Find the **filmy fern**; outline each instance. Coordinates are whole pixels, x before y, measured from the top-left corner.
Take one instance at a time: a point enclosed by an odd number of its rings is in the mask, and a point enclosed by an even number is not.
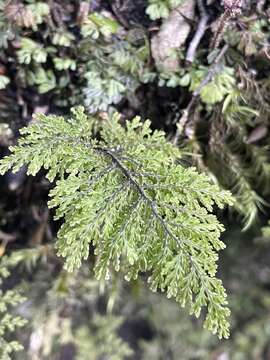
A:
[[[96,258],[95,272],[98,279],[109,279],[111,271],[122,271],[127,280],[136,279],[141,272],[149,274],[148,282],[153,291],[160,289],[176,299],[182,306],[187,306],[191,314],[199,316],[202,307],[206,307],[208,311],[205,322],[205,327],[222,337],[228,337],[229,332],[227,300],[225,291],[220,280],[215,277],[218,257],[217,252],[225,247],[220,238],[223,227],[212,213],[215,204],[221,208],[226,204],[232,204],[231,194],[211,184],[205,175],[198,174],[194,168],[185,168],[176,162],[180,155],[179,150],[165,139],[164,133],[157,131],[151,132],[149,121],[142,123],[138,117],[127,123],[125,128],[120,125],[118,115],[98,121],[94,118],[88,118],[82,108],[72,109],[73,116],[68,119],[58,116],[37,115],[35,122],[28,127],[21,130],[22,135],[17,146],[11,147],[11,155],[3,159],[0,164],[0,172],[3,174],[10,169],[16,172],[23,164],[28,164],[28,174],[34,175],[43,167],[48,170],[47,177],[52,182],[57,176],[56,185],[50,193],[49,207],[56,208],[56,219],[63,218],[64,222],[59,231],[56,246],[59,255],[65,258],[65,269],[72,271],[80,266],[83,260],[89,258],[89,244],[94,245]]]

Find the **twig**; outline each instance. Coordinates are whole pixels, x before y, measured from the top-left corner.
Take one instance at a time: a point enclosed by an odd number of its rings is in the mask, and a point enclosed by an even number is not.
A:
[[[192,97],[188,105],[184,111],[178,123],[177,131],[173,140],[173,142],[176,146],[178,142],[181,134],[181,133],[180,129],[184,129],[187,123],[188,119],[188,117],[200,94],[204,86],[206,86],[213,78],[219,68],[220,62],[224,56],[228,49],[228,44],[224,45],[224,46],[216,57],[206,76],[202,81],[195,91],[193,92]]]
[[[186,61],[190,63],[192,63],[194,60],[197,48],[201,40],[204,35],[207,28],[207,24],[209,17],[204,6],[203,1],[204,0],[198,0],[198,6],[200,10],[201,17],[198,25],[197,30],[189,46],[186,57]]]

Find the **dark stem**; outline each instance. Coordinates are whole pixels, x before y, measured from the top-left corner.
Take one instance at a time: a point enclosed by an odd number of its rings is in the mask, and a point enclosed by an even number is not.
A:
[[[175,240],[178,245],[182,248],[182,244],[179,241],[179,240],[171,231],[167,226],[163,219],[158,212],[156,202],[149,198],[143,188],[132,175],[130,171],[122,164],[118,158],[111,150],[97,147],[96,150],[108,156],[112,159],[113,163],[115,163],[125,176],[130,182],[137,190],[142,197],[150,207],[153,213],[158,220],[159,222],[162,226],[166,234],[168,235]]]

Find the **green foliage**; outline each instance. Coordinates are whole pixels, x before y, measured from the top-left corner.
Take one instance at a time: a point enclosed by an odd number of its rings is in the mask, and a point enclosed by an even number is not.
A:
[[[230,188],[236,199],[235,208],[241,215],[244,223],[244,231],[251,226],[257,218],[259,209],[265,204],[265,201],[259,196],[255,190],[251,180],[252,176],[252,171],[257,170],[252,166],[247,168],[241,157],[228,146],[227,145],[219,141],[213,145],[212,152],[208,157],[208,163],[209,169],[213,171],[218,178],[220,185],[229,190]],[[220,168],[220,159],[222,159],[222,168]]]
[[[76,70],[76,62],[74,60],[67,58],[60,58],[56,57],[53,59],[55,66],[55,68],[60,71],[65,70],[71,69],[72,71]]]
[[[49,70],[45,70],[41,67],[34,72],[28,72],[28,80],[29,82],[38,86],[38,91],[41,95],[48,92],[56,87],[56,79],[53,71]],[[60,66],[59,63],[56,65]],[[63,62],[60,64],[63,65]]]
[[[119,360],[126,359],[132,352],[128,344],[122,340],[118,333],[119,329],[125,319],[118,315],[111,315],[112,308],[111,304],[115,296],[121,288],[119,281],[101,284],[89,274],[89,264],[84,264],[78,272],[68,273],[59,267],[58,271],[43,271],[49,268],[53,270],[56,264],[60,265],[59,259],[56,258],[53,247],[46,245],[39,245],[32,248],[26,248],[12,253],[12,261],[20,264],[17,270],[27,278],[31,273],[31,283],[25,281],[23,289],[29,300],[24,308],[28,318],[28,322],[22,333],[18,333],[18,340],[29,338],[28,348],[16,355],[11,359],[25,360],[30,358],[45,359],[54,359],[67,347],[75,350],[77,360],[88,359],[91,353],[91,359],[99,360],[102,356]],[[101,316],[99,305],[101,299],[107,302],[107,311],[103,311]]]
[[[143,78],[148,71],[146,63],[149,56],[149,47],[143,33],[140,39],[141,45],[136,46],[129,41],[128,36],[121,36],[120,32],[117,38],[112,36],[119,28],[115,22],[108,18],[104,17],[100,18],[100,15],[94,13],[89,16],[89,21],[82,26],[82,34],[85,39],[82,45],[83,52],[90,52],[91,56],[87,55],[88,60],[84,70],[84,76],[86,80],[86,84],[83,90],[85,101],[85,105],[89,112],[93,113],[97,111],[106,111],[110,105],[118,103],[127,93],[134,92],[139,85],[139,81]]]
[[[147,295],[147,313],[155,332],[155,336],[152,341],[143,342],[143,360],[161,360],[169,358],[173,360],[207,359],[215,358],[216,354],[221,354],[234,360],[257,359],[264,359],[265,355],[269,350],[269,321],[270,299],[269,292],[262,284],[268,284],[268,279],[261,274],[268,269],[269,242],[261,246],[257,244],[252,248],[246,244],[252,237],[252,231],[244,232],[236,225],[226,231],[223,238],[225,242],[230,244],[225,252],[223,260],[226,265],[226,274],[224,274],[224,280],[229,288],[229,300],[231,312],[232,335],[229,341],[220,342],[201,328],[200,321],[195,321],[178,309],[175,303],[154,294]],[[263,253],[268,257],[263,261],[258,261]],[[140,295],[143,303],[146,296],[144,292]],[[242,254],[236,263],[235,259],[236,254]],[[251,319],[244,322],[243,319]]]
[[[209,105],[213,105],[222,101],[229,94],[234,90],[235,81],[234,74],[234,69],[229,67],[225,67],[221,66],[218,72],[213,76],[212,80],[207,83],[202,89],[200,93],[200,97],[202,102]],[[193,92],[198,89],[198,88],[207,75],[209,70],[209,69],[203,66],[193,67],[188,71],[181,71],[180,75],[174,74],[169,76],[169,80],[166,84],[167,86],[172,87],[179,86],[184,87],[188,86],[190,91]]]
[[[64,31],[61,29],[60,29],[53,34],[52,41],[53,45],[64,47],[68,47],[72,46],[73,42],[75,39],[72,33],[68,32],[69,31]]]
[[[11,360],[11,354],[19,351],[23,348],[18,342],[14,340],[10,340],[10,335],[14,333],[17,329],[25,325],[26,321],[19,316],[12,315],[12,309],[25,300],[19,293],[16,289],[12,290],[3,290],[2,291],[0,287],[0,360]],[[2,286],[4,281],[10,274],[9,269],[17,264],[16,258],[4,256],[0,258],[0,286]]]
[[[227,24],[221,45],[227,44],[227,50],[215,65],[213,57],[220,53],[220,49],[213,50],[210,45],[218,17],[222,15],[222,6],[213,1],[203,1],[208,18],[207,27],[191,61],[185,61],[191,50],[203,11],[200,0],[185,20],[180,16],[182,0],[68,1],[0,0],[0,144],[2,149],[16,141],[18,129],[29,121],[32,113],[40,110],[64,115],[71,106],[84,103],[90,113],[113,112],[115,107],[129,119],[138,113],[153,120],[151,127],[165,129],[168,138],[174,138],[177,123],[182,132],[178,144],[191,162],[222,188],[231,192],[236,200],[232,209],[240,214],[246,233],[231,237],[230,229],[236,221],[225,212],[218,212],[228,224],[229,235],[223,238],[228,247],[222,258],[221,274],[231,295],[229,299],[233,337],[227,342],[220,342],[201,328],[201,319],[190,318],[176,303],[159,294],[145,293],[138,316],[146,315],[155,332],[153,339],[137,351],[146,359],[212,358],[219,354],[236,359],[268,357],[269,287],[269,226],[265,227],[261,238],[260,217],[269,218],[270,168],[269,145],[270,90],[269,73],[269,4],[265,1],[245,1],[242,16]],[[210,257],[209,267],[214,267],[212,259],[217,256],[210,251],[210,226],[218,226],[215,219],[208,217],[198,196],[204,188],[212,190],[195,171],[181,167],[174,170],[170,167],[176,164],[179,153],[175,148],[169,168],[162,140],[151,152],[140,140],[126,140],[120,128],[118,141],[102,135],[120,124],[101,113],[99,118],[87,120],[81,127],[90,136],[74,134],[91,146],[94,137],[100,140],[94,144],[131,158],[120,159],[141,185],[146,186],[145,192],[157,205],[159,215],[181,240],[179,246],[149,217],[150,211],[130,184],[125,187],[125,178],[104,153],[97,156],[79,141],[69,145],[52,141],[50,147],[42,134],[34,143],[32,153],[26,144],[20,156],[31,163],[33,173],[39,169],[42,162],[49,168],[49,176],[59,181],[52,193],[51,206],[58,206],[58,215],[64,222],[57,243],[59,254],[64,256],[70,270],[91,254],[79,270],[69,274],[62,270],[62,258],[56,258],[52,245],[55,228],[49,218],[44,237],[48,247],[32,242],[32,229],[38,220],[45,181],[24,182],[12,195],[14,202],[9,200],[9,176],[3,181],[0,206],[2,230],[10,232],[16,223],[16,240],[10,247],[32,246],[14,253],[24,264],[23,271],[14,272],[15,281],[24,276],[28,286],[26,309],[30,319],[30,325],[21,331],[21,342],[38,338],[41,345],[36,354],[30,345],[17,359],[58,357],[65,345],[76,348],[76,353],[87,358],[89,351],[97,357],[109,357],[117,348],[126,347],[117,336],[117,329],[113,327],[112,344],[108,342],[100,353],[101,343],[96,336],[107,321],[118,324],[118,317],[104,315],[99,323],[95,302],[99,303],[104,283],[93,279],[89,273],[96,262],[96,275],[102,278],[111,277],[105,284],[119,299],[123,294],[115,294],[114,284],[124,278],[115,269],[133,280],[122,286],[127,290],[120,311],[124,318],[133,317],[138,307],[136,294],[143,285],[134,279],[138,271],[143,273],[142,280],[149,276],[150,286],[160,288],[183,304],[197,312],[197,304],[203,301],[197,289],[204,280],[197,271],[195,281],[186,253],[191,254],[203,269],[200,273],[209,275],[208,267],[203,266]],[[187,38],[170,55],[180,66],[174,73],[163,73],[149,50],[158,36],[167,36],[169,43],[176,33],[161,34],[159,28],[173,12],[188,30]],[[52,129],[43,119],[34,125],[41,125],[36,137],[44,130],[49,139],[55,139],[52,133],[58,120],[50,116]],[[111,296],[107,305],[110,310],[118,302]],[[193,95],[206,78],[205,85],[194,100]],[[30,187],[31,201],[21,201],[21,195],[28,196]],[[157,306],[148,310],[153,297]],[[234,247],[237,239],[241,239],[242,247]],[[178,184],[185,185],[185,191],[177,189]],[[12,335],[6,334],[4,340],[9,341]],[[5,314],[13,314],[9,306]],[[21,234],[21,224],[27,230]],[[9,288],[8,278],[3,285]],[[263,11],[256,11],[260,3]],[[146,221],[150,226],[146,234]],[[31,203],[31,209],[23,205]]]
[[[241,92],[235,87],[226,97],[221,107],[220,112],[215,112],[210,119],[212,123],[210,133],[211,139],[206,161],[209,168],[215,175],[222,186],[227,189],[231,190],[236,199],[235,208],[242,216],[245,230],[252,225],[258,217],[259,210],[268,203],[262,198],[269,192],[270,171],[269,154],[269,149],[267,145],[261,146],[252,143],[252,137],[250,137],[251,144],[249,138],[249,128],[255,127],[256,132],[256,122],[269,114],[269,109],[263,109],[260,113],[250,106],[260,109],[257,103],[260,99],[258,94],[254,88],[254,93],[249,100],[244,90]]]
[[[82,34],[85,38],[89,36],[95,39],[99,38],[101,36],[109,36],[118,32],[120,26],[117,21],[114,20],[98,13],[94,13],[90,14],[86,22],[83,24],[82,29]]]
[[[229,67],[220,66],[220,67],[213,76],[211,80],[207,84],[202,87],[200,94],[200,98],[202,102],[208,105],[213,105],[219,103],[230,96],[235,90],[235,84],[234,69]],[[165,86],[174,88],[177,87],[188,87],[189,91],[192,92],[196,91],[209,72],[209,68],[202,66],[194,66],[187,70],[183,69],[176,73],[163,73],[159,74],[159,86]]]
[[[136,33],[142,33],[137,40],[133,41],[131,37],[116,20],[106,13],[93,12],[85,17],[80,24],[76,22],[65,24],[66,19],[70,19],[72,12],[72,5],[65,4],[61,9],[65,14],[62,18],[58,12],[58,5],[48,6],[47,2],[37,1],[31,1],[27,3],[3,1],[0,4],[0,46],[7,48],[11,45],[14,46],[17,59],[18,77],[23,88],[34,87],[39,94],[45,94],[53,90],[58,95],[53,99],[57,106],[64,107],[84,102],[89,112],[106,111],[110,105],[118,103],[125,95],[136,90],[140,83],[140,79],[147,73],[147,61],[149,57],[149,47],[146,35],[142,28]],[[5,76],[0,77],[0,88],[4,89],[10,80]]]
[[[23,164],[28,165],[28,174],[35,175],[42,166],[48,171],[47,177],[51,181],[60,176],[51,192],[49,206],[56,208],[56,219],[64,218],[65,222],[59,231],[56,246],[59,254],[65,258],[65,267],[69,272],[81,266],[82,260],[89,258],[89,244],[94,244],[97,259],[95,272],[98,279],[109,279],[112,269],[124,271],[127,280],[136,279],[140,272],[151,272],[148,281],[151,289],[166,291],[168,297],[174,297],[183,306],[188,306],[190,313],[199,316],[202,307],[206,306],[208,310],[205,326],[221,337],[228,337],[228,311],[225,292],[220,280],[215,278],[216,271],[217,251],[225,247],[219,238],[224,228],[211,213],[215,203],[221,208],[227,203],[233,203],[230,194],[211,184],[206,176],[198,174],[193,168],[186,169],[175,162],[180,154],[176,148],[166,141],[163,133],[156,131],[152,133],[149,121],[143,124],[138,117],[126,124],[126,129],[120,126],[118,115],[103,122],[100,135],[102,140],[98,141],[92,138],[94,130],[97,124],[96,120],[85,115],[82,108],[73,111],[73,118],[66,120],[62,117],[38,115],[35,124],[21,130],[22,135],[17,146],[11,147],[12,154],[1,161],[0,170],[2,174],[11,169],[16,172]]]
[[[21,48],[18,52],[18,58],[20,63],[29,64],[32,60],[36,62],[37,63],[45,63],[47,59],[47,52],[45,48],[43,46],[32,40],[27,38],[22,38],[21,43]]]
[[[76,334],[75,343],[78,349],[78,355],[76,356],[76,360],[88,360],[90,353],[93,360],[97,360],[103,357],[108,357],[112,360],[123,360],[132,355],[133,353],[129,347],[117,334],[117,329],[121,326],[123,319],[113,316],[96,316],[92,323],[93,323],[95,331],[91,333],[87,327],[80,327]]]
[[[219,65],[221,72],[216,73],[212,81],[203,86],[200,93],[201,104],[212,105],[205,107],[209,117],[209,126],[199,118],[198,113],[194,111],[188,120],[193,125],[190,140],[186,142],[187,146],[186,151],[192,154],[193,160],[201,170],[214,178],[220,186],[231,191],[236,200],[234,208],[241,216],[245,230],[252,226],[259,217],[259,213],[268,204],[264,197],[269,194],[270,169],[269,154],[269,145],[266,126],[270,112],[267,103],[262,99],[268,96],[263,82],[258,85],[240,66],[238,71],[241,75],[241,84],[235,77],[233,69]],[[206,70],[195,68],[181,77],[185,80],[185,85],[196,91],[207,74]],[[207,146],[205,143],[200,128],[207,125]],[[261,145],[256,143],[262,139]],[[180,83],[181,76],[177,79]]]
[[[227,67],[223,67],[213,78],[213,80],[203,87],[200,94],[201,100],[205,103],[211,105],[215,104],[224,100],[225,96],[231,93],[233,90],[235,83],[234,73],[234,69]],[[208,70],[202,69],[196,71],[194,78],[191,72],[191,79],[190,90],[195,91],[198,87],[201,82],[206,76]]]
[[[31,3],[25,7],[26,11],[26,15],[28,12],[30,17],[31,15],[31,22],[30,26],[31,26],[33,30],[38,30],[38,25],[42,24],[46,18],[50,13],[50,9],[49,5],[45,2],[39,1],[28,1]]]
[[[168,17],[170,10],[179,5],[184,1],[182,0],[148,0],[149,5],[148,6],[146,10],[146,12],[152,20],[154,20]]]
[[[208,359],[211,357],[209,349],[210,349],[210,345],[214,344],[218,339],[214,338],[211,334],[202,328],[200,322],[194,324],[194,320],[188,317],[188,315],[183,311],[179,310],[177,304],[165,298],[160,298],[155,294],[150,294],[148,297],[147,312],[151,325],[154,329],[155,333],[155,338],[151,341],[144,341],[142,345],[143,351],[143,360],[160,360],[167,359],[169,355],[171,360],[175,360],[182,359],[180,360],[201,359]],[[144,297],[147,294],[143,293]]]

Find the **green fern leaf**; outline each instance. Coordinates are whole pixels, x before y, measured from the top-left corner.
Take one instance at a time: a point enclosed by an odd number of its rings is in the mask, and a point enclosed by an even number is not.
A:
[[[50,193],[49,207],[56,208],[56,219],[63,218],[64,222],[59,231],[56,246],[59,255],[65,258],[65,268],[69,271],[74,271],[89,255],[89,244],[94,245],[96,258],[95,272],[98,279],[109,279],[112,270],[123,272],[127,280],[136,279],[142,271],[150,274],[148,281],[152,291],[160,289],[176,299],[182,306],[187,306],[191,314],[199,316],[202,307],[207,307],[208,314],[204,325],[221,337],[228,337],[229,330],[226,294],[221,282],[215,276],[217,268],[216,262],[218,258],[217,252],[225,247],[220,238],[223,227],[212,213],[214,205],[221,207],[232,202],[232,196],[226,191],[221,191],[218,186],[211,184],[206,175],[198,174],[194,168],[185,168],[176,162],[180,155],[179,150],[166,140],[163,132],[150,130],[150,121],[143,122],[138,118],[126,123],[126,129],[120,125],[118,115],[100,122],[85,115],[83,108],[72,109],[73,115],[71,119],[55,116],[37,115],[36,122],[21,131],[22,135],[17,146],[11,147],[11,155],[3,159],[0,164],[1,174],[12,168],[15,172],[24,164],[28,165],[28,174],[35,175],[42,166],[48,170],[48,177],[51,182],[57,177],[56,185]],[[97,127],[100,127],[98,141],[94,137]]]

